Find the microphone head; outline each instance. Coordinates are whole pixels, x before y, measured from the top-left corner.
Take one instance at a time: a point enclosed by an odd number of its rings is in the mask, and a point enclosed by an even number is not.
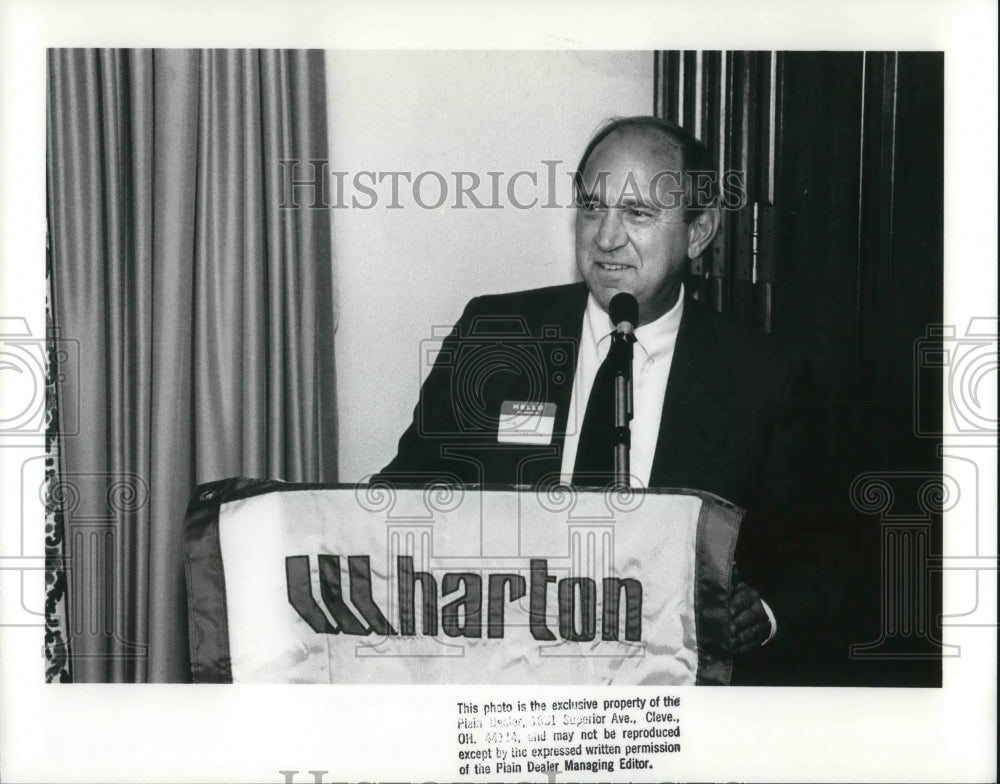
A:
[[[631,294],[627,292],[620,292],[613,297],[610,301],[608,310],[610,318],[613,324],[617,325],[623,322],[627,322],[634,326],[638,323],[639,308],[636,298]]]

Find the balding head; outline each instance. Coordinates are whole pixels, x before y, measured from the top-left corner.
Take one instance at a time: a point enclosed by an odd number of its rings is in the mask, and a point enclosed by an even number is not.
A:
[[[661,189],[672,183],[674,195],[686,207],[685,220],[690,223],[707,208],[716,206],[718,202],[718,180],[711,154],[703,143],[679,125],[655,116],[632,116],[612,119],[599,128],[586,147],[577,166],[574,181],[577,199],[585,191],[583,174],[596,148],[606,141],[610,143],[628,140],[640,143],[656,154],[665,175],[657,181]],[[707,176],[697,177],[700,172]]]

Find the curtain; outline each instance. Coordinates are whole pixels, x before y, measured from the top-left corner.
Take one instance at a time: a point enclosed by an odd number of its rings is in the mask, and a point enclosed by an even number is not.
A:
[[[725,173],[740,172],[745,203],[722,210],[722,221],[715,239],[703,256],[693,260],[687,285],[692,294],[726,316],[765,333],[772,333],[774,287],[777,279],[774,228],[776,218],[774,192],[781,112],[780,87],[783,54],[773,51],[656,51],[654,66],[654,113],[685,127],[709,147],[717,161],[720,178],[731,190],[734,186]]]
[[[47,235],[46,240],[46,322],[47,348],[46,367],[45,460],[43,494],[45,513],[45,578],[46,582],[44,643],[46,664],[45,675],[46,682],[65,682],[70,680],[66,632],[66,572],[63,561],[65,525],[60,504],[51,493],[59,493],[59,435],[63,429],[59,414],[57,377],[68,371],[69,355],[61,351],[52,314],[52,287],[51,246]]]
[[[78,426],[58,434],[59,473],[47,496],[61,520],[66,571],[66,624],[72,680],[79,682],[187,681],[189,672],[182,542],[185,508],[198,483],[238,475],[303,482],[336,480],[330,211],[283,202],[287,162],[327,159],[326,98],[322,51],[54,50],[48,51],[47,164],[53,317],[61,339],[79,343],[80,372],[57,382],[58,406],[79,412]]]

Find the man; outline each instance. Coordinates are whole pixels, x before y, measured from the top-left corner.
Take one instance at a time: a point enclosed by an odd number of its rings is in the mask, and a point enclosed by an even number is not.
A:
[[[398,453],[382,474],[402,479],[536,485],[554,482],[592,483],[594,463],[586,422],[592,415],[589,403],[614,327],[606,311],[617,292],[631,292],[640,307],[633,366],[634,418],[631,424],[631,472],[636,486],[694,488],[714,493],[748,510],[736,555],[736,584],[730,603],[730,632],[735,656],[754,654],[769,640],[831,611],[837,600],[836,583],[823,557],[823,531],[808,510],[817,502],[816,489],[802,480],[809,470],[807,416],[796,410],[805,398],[800,363],[765,338],[745,332],[683,294],[689,261],[705,252],[718,230],[720,215],[712,189],[700,190],[694,172],[712,172],[708,150],[682,128],[655,117],[633,117],[611,121],[592,138],[576,170],[576,262],[584,283],[474,299],[467,306],[422,389],[413,422],[400,439]],[[536,433],[498,435],[500,411],[511,401],[537,402]]]

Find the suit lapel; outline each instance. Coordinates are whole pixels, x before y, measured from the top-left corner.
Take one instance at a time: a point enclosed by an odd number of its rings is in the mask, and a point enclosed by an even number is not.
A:
[[[546,303],[537,322],[532,325],[534,335],[541,338],[540,345],[545,379],[544,400],[556,404],[556,413],[551,444],[532,448],[526,452],[519,450],[506,450],[505,460],[520,460],[520,465],[514,468],[520,481],[526,484],[538,484],[541,480],[558,476],[561,469],[562,451],[567,426],[588,289],[581,283],[566,288],[566,293]]]
[[[569,344],[570,355],[567,363],[558,366],[548,365],[547,370],[549,379],[561,378],[561,383],[553,386],[553,396],[551,401],[557,404],[557,413],[553,437],[553,443],[563,444],[568,421],[571,398],[579,352],[584,314],[588,293],[585,285],[580,282],[565,299],[555,307],[547,324],[558,325],[561,337]]]
[[[670,370],[649,484],[653,487],[698,487],[718,432],[717,421],[722,413],[718,405],[708,405],[708,401],[718,394],[720,373],[726,359],[718,355],[718,345],[709,315],[701,304],[689,299],[685,304]]]

